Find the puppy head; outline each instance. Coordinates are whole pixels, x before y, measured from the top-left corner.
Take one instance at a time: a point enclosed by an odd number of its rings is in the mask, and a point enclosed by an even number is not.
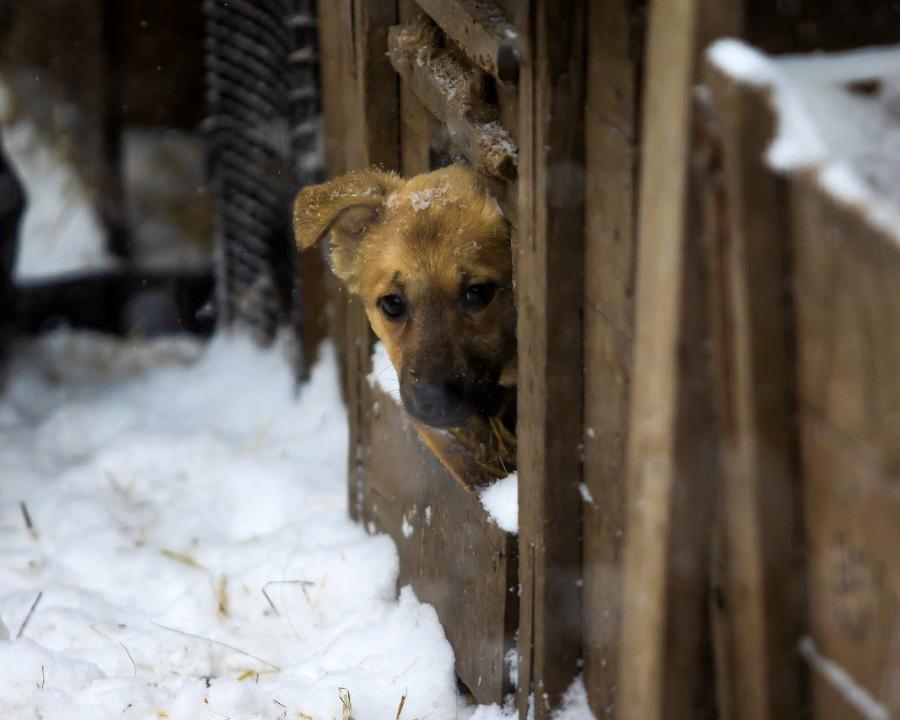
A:
[[[498,396],[501,375],[509,375],[515,363],[515,313],[509,228],[496,202],[473,171],[460,164],[405,180],[392,173],[362,170],[300,192],[294,204],[294,230],[299,247],[307,248],[328,235],[332,270],[363,301],[374,332],[384,343],[400,378],[401,399],[410,415],[435,427],[455,427],[475,413],[491,413]]]

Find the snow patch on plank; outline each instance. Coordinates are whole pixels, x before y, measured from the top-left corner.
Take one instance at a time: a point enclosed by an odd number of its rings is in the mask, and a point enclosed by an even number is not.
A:
[[[780,172],[813,171],[822,187],[837,198],[861,208],[872,222],[900,241],[900,48],[870,48],[839,53],[770,57],[736,40],[724,39],[713,44],[707,52],[710,62],[734,78],[750,85],[771,87],[778,126],[776,135],[766,153],[766,161],[772,169]]]
[[[498,480],[480,491],[479,496],[482,504],[492,520],[502,529],[513,534],[518,534],[518,484],[517,473],[514,472],[503,478]]]
[[[374,344],[371,359],[372,368],[367,378],[370,386],[378,388],[391,398],[398,404],[401,404],[399,377],[387,352],[386,347],[382,341],[378,341]]]

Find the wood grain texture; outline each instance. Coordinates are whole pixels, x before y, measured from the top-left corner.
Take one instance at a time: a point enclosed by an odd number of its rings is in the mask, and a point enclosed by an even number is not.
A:
[[[579,0],[556,2],[537,0],[516,27],[523,44],[528,40],[520,75],[520,155],[517,301],[519,356],[519,475],[521,604],[520,608],[518,709],[523,720],[527,717],[530,693],[534,692],[534,710],[537,720],[547,719],[578,671],[581,640],[580,543],[581,513],[582,362],[583,348],[581,308],[583,296],[584,172],[583,148],[585,5]]]
[[[476,494],[465,489],[424,445],[400,406],[378,389],[371,389],[373,408],[368,421],[365,453],[367,521],[393,538],[400,558],[400,585],[411,584],[419,601],[430,603],[435,609],[455,654],[457,675],[480,704],[503,703],[504,697],[512,688],[508,667],[504,662],[505,653],[513,646],[517,622],[516,537],[501,530],[488,516]]]
[[[400,164],[398,99],[396,77],[386,58],[388,28],[397,22],[397,3],[378,0],[336,0],[332,3],[323,3],[319,13],[319,45],[323,60],[325,91],[323,98],[326,160],[330,176],[375,165],[388,169],[398,169]],[[350,428],[348,493],[351,516],[358,520],[365,517],[366,480],[361,454],[366,446],[366,416],[369,406],[367,375],[369,371],[372,334],[364,311],[358,300],[347,299],[346,293],[335,294],[345,299],[336,315],[344,360],[345,393]]]
[[[634,378],[628,444],[628,505],[617,713],[624,719],[700,718],[712,716],[713,702],[708,666],[708,619],[706,612],[715,443],[709,366],[705,284],[707,280],[698,228],[698,196],[690,181],[693,129],[691,91],[697,76],[700,50],[718,35],[738,30],[740,18],[733,3],[658,1],[650,9],[643,104],[642,161],[640,194]]]
[[[460,46],[470,60],[492,76],[505,83],[515,83],[519,74],[519,53],[516,33],[498,6],[493,2],[482,0],[416,0],[419,4],[450,38]]]
[[[861,209],[827,196],[812,175],[800,174],[790,179],[790,222],[796,281],[796,322],[804,512],[808,561],[810,633],[818,651],[839,666],[894,718],[900,711],[900,555],[900,377],[900,245],[888,233],[870,224]],[[816,720],[861,717],[860,712],[834,700],[836,690],[823,674],[810,670]]]
[[[419,23],[391,28],[389,47],[389,57],[395,69],[427,109],[450,129],[454,144],[473,167],[489,176],[502,181],[514,181],[516,174],[516,149],[509,135],[499,122],[499,110],[471,89],[479,86],[478,71],[467,67],[431,42]],[[423,57],[431,58],[426,63]]]
[[[587,88],[585,117],[586,147],[586,214],[584,298],[584,482],[591,499],[584,504],[583,558],[584,576],[584,682],[595,717],[609,717],[615,710],[620,632],[622,553],[625,534],[625,461],[633,343],[633,296],[637,234],[637,185],[639,165],[640,81],[643,54],[642,29],[643,3],[632,0],[591,0],[588,6]]]
[[[775,133],[775,121],[765,90],[740,85],[707,64],[705,82],[711,93],[716,161],[709,167],[706,186],[708,265],[711,269],[710,301],[714,316],[714,353],[720,447],[718,517],[721,531],[718,560],[723,570],[717,653],[720,707],[731,717],[759,720],[801,716],[805,701],[800,660],[796,650],[805,622],[805,607],[794,400],[793,331],[788,285],[790,269],[783,186],[765,165],[763,156]]]
[[[884,232],[870,226],[859,209],[828,198],[811,178],[800,177],[792,182],[791,195],[793,248],[796,259],[796,280],[798,300],[798,320],[804,331],[798,338],[799,391],[802,404],[823,415],[838,430],[855,439],[873,456],[873,460],[890,475],[900,475],[900,334],[900,254],[897,242]]]

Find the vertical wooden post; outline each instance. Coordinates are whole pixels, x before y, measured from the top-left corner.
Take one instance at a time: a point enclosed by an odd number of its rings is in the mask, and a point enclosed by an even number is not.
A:
[[[320,4],[320,43],[323,59],[323,70],[336,88],[327,88],[323,100],[326,131],[326,155],[329,175],[376,165],[386,169],[397,169],[399,165],[399,140],[397,78],[386,57],[388,28],[397,22],[397,3],[393,0],[334,0]],[[371,335],[367,318],[358,301],[354,300],[344,309],[346,394],[350,427],[349,462],[349,505],[352,518],[362,519],[365,489],[362,462],[365,443],[365,414],[369,407],[367,378],[370,363]],[[333,70],[326,63],[334,63]]]
[[[697,194],[690,182],[692,151],[692,90],[697,77],[700,52],[714,37],[740,29],[740,8],[736,2],[656,0],[650,7],[643,113],[642,158],[638,259],[634,382],[628,445],[628,508],[617,716],[626,720],[661,720],[665,718],[703,718],[712,714],[712,688],[701,668],[709,659],[707,602],[712,480],[715,464],[711,393],[707,353],[708,343],[704,265],[697,221]]]
[[[528,716],[529,694],[533,693],[535,718],[546,719],[578,671],[581,637],[581,600],[580,585],[582,386],[582,329],[584,194],[583,128],[585,7],[582,0],[535,0],[527,16],[529,25],[518,30],[527,49],[520,73],[518,297],[519,326],[518,445],[520,528],[520,579],[522,591],[520,610],[518,704],[522,719]]]
[[[644,0],[590,0],[588,12],[589,44],[585,117],[586,147],[586,207],[584,327],[585,339],[584,482],[589,494],[584,507],[584,679],[591,706],[597,718],[614,717],[620,630],[621,574],[625,527],[625,455],[634,335],[633,305],[637,236],[637,189],[639,165],[640,94],[643,59]]]
[[[763,156],[776,131],[766,93],[742,86],[709,66],[705,85],[711,90],[721,166],[712,170],[724,184],[717,188],[711,179],[706,192],[716,194],[708,201],[712,305],[716,313],[714,341],[721,451],[721,486],[719,497],[723,594],[719,655],[720,708],[736,720],[772,720],[802,716],[798,643],[804,611],[802,559],[800,553],[799,486],[792,380],[788,291],[788,239],[784,209],[785,193],[774,174],[764,165]]]

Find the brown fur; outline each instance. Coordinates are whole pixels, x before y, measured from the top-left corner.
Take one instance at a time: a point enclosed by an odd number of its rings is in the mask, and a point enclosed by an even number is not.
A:
[[[394,174],[371,170],[354,172],[321,185],[305,188],[294,203],[294,230],[299,247],[306,248],[329,235],[332,269],[352,293],[361,297],[375,334],[383,341],[401,380],[401,395],[407,403],[411,386],[417,383],[441,384],[448,378],[460,378],[473,411],[484,411],[502,374],[505,383],[515,376],[515,314],[509,229],[496,202],[472,170],[459,164],[405,180]],[[490,303],[479,312],[466,312],[460,303],[467,287],[484,282],[496,283],[497,291]],[[391,320],[380,307],[380,299],[389,294],[401,294],[410,309],[404,321]]]

